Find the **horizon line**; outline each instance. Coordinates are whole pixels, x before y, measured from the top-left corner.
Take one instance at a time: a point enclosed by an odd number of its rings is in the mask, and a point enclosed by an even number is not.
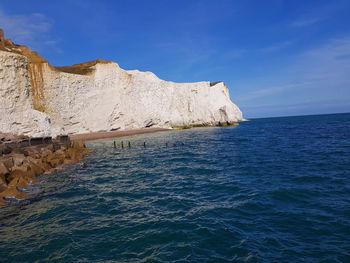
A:
[[[347,114],[350,114],[350,112],[339,112],[335,113],[317,113],[313,114],[297,115],[293,115],[277,116],[260,117],[246,118],[246,120],[259,119],[263,119],[278,118],[295,117],[301,117],[312,116],[329,115]]]

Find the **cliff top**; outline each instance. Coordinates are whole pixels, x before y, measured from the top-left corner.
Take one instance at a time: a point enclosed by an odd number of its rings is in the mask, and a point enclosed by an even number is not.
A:
[[[111,63],[111,61],[100,59],[98,59],[93,61],[82,63],[81,63],[70,66],[55,67],[55,69],[59,70],[60,71],[73,74],[77,74],[84,75],[92,73],[94,70],[95,69],[91,68],[97,64],[106,64]]]
[[[6,39],[3,29],[0,28],[0,50],[16,53],[24,56],[28,58],[30,63],[47,63],[49,62],[42,57],[36,52],[27,47],[22,45],[18,45],[12,42],[10,39]],[[111,61],[100,59],[98,59],[93,61],[77,64],[70,66],[64,66],[60,67],[50,66],[59,71],[67,73],[74,74],[86,75],[91,73],[94,71],[93,67],[97,64],[104,64],[111,63]]]
[[[6,39],[5,36],[4,32],[0,27],[0,50],[11,52],[26,56],[32,64],[33,63],[42,63],[47,62],[46,60],[37,53],[25,46],[14,44],[10,39]]]

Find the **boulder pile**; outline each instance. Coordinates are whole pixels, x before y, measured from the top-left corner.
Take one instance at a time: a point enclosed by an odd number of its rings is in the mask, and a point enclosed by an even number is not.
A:
[[[80,162],[89,151],[85,146],[84,141],[71,141],[68,136],[60,136],[55,139],[50,137],[42,138],[31,138],[24,136],[15,136],[11,134],[6,134],[0,133],[0,205],[6,204],[7,200],[12,199],[22,200],[26,198],[25,190],[28,186],[36,183],[38,175],[51,171],[64,164],[71,164]]]

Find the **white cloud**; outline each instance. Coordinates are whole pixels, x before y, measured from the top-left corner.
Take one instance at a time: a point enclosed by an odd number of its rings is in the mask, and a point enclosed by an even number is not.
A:
[[[318,24],[337,15],[338,12],[343,8],[347,8],[347,1],[329,1],[328,3],[324,5],[320,4],[318,5],[314,5],[312,9],[309,10],[302,15],[300,16],[290,23],[290,26],[298,28],[307,27],[313,26]]]
[[[259,51],[265,52],[267,53],[279,51],[284,49],[288,47],[293,44],[293,41],[290,41],[289,40],[282,42],[273,44],[273,45],[266,47],[260,49]]]
[[[346,36],[348,37],[332,39],[320,47],[309,50],[298,57],[293,69],[293,70],[297,75],[314,81],[325,82],[330,82],[334,85],[344,81],[350,84],[349,73],[350,75],[350,36]]]
[[[244,105],[249,108],[270,109],[278,109],[277,104],[283,106],[292,104],[300,108],[312,104],[315,110],[319,101],[318,109],[321,111],[331,103],[321,105],[321,101],[325,100],[334,102],[332,106],[335,110],[338,102],[339,109],[350,108],[350,36],[343,36],[345,37],[332,39],[325,43],[319,46],[306,51],[295,57],[291,64],[285,66],[285,68],[274,72],[267,73],[265,77],[247,86],[247,90],[251,90],[237,99]],[[293,109],[291,108],[291,114]]]
[[[248,51],[244,49],[236,49],[234,48],[230,50],[223,54],[223,59],[228,60],[234,60],[240,58],[242,58]]]
[[[0,27],[4,29],[6,37],[11,39],[15,42],[20,44],[31,45],[35,45],[39,43],[39,42],[43,43],[48,42],[51,46],[55,40],[51,38],[50,33],[52,26],[52,21],[42,14],[38,13],[34,13],[26,15],[16,15],[8,14],[2,10],[0,10]]]
[[[296,20],[291,23],[291,26],[296,27],[305,27],[313,25],[324,19],[322,19],[319,17],[303,17]]]
[[[284,84],[286,85],[274,86],[261,88],[253,91],[249,93],[240,99],[243,102],[247,101],[248,102],[254,101],[258,99],[267,97],[274,96],[281,93],[285,92],[294,88],[298,85],[295,84]]]

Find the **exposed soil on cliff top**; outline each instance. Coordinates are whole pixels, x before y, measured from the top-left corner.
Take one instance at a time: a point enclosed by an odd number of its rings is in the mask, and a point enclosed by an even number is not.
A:
[[[49,62],[42,57],[36,52],[25,46],[16,44],[9,39],[6,39],[4,33],[2,29],[0,29],[0,50],[4,51],[11,52],[22,55],[28,58],[30,63],[32,64],[45,63]],[[51,65],[49,65],[51,68],[61,72],[69,73],[71,74],[88,75],[94,72],[94,68],[93,67],[97,64],[104,64],[111,63],[111,61],[100,59],[98,59],[93,61],[67,66],[56,67]]]
[[[96,59],[98,60],[82,63],[69,66],[56,67],[54,68],[62,72],[74,74],[86,75],[90,74],[94,72],[94,68],[93,67],[97,64],[107,64],[112,62],[110,61],[100,59]]]

